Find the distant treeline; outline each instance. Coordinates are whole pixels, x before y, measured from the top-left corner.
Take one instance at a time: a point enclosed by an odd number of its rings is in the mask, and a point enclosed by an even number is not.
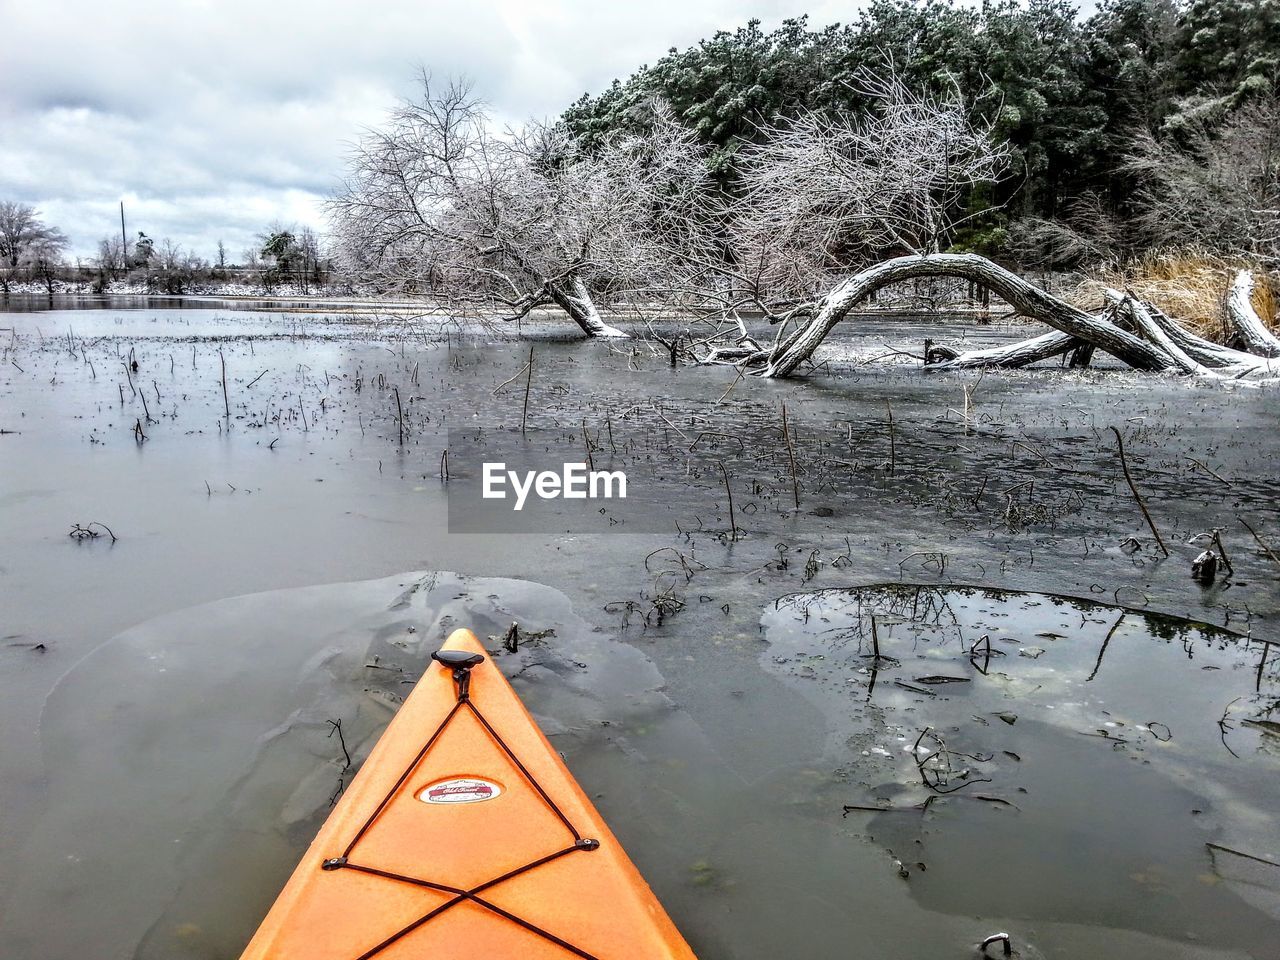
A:
[[[0,200],[0,293],[35,290],[52,294],[56,292],[179,294],[234,291],[261,292],[291,291],[308,295],[332,283],[334,270],[331,258],[322,251],[319,236],[307,228],[297,231],[274,224],[257,237],[259,244],[244,251],[242,264],[229,263],[224,243],[219,242],[215,261],[208,261],[166,238],[158,243],[141,230],[127,248],[123,237],[112,235],[99,241],[97,258],[72,265],[64,258],[69,239],[59,228],[45,223],[34,206]]]
[[[1280,136],[1277,90],[1280,85],[1280,0],[1106,0],[1086,19],[1063,0],[984,2],[979,9],[943,0],[875,0],[854,23],[812,28],[806,18],[786,21],[777,31],[764,32],[757,21],[669,54],[595,96],[585,95],[565,112],[564,120],[588,145],[643,122],[645,102],[658,95],[713,151],[712,165],[725,190],[733,192],[737,152],[773,123],[808,110],[838,115],[867,109],[858,73],[887,59],[906,81],[928,91],[959,90],[974,111],[1012,151],[1011,176],[977,191],[970,204],[993,211],[957,238],[957,246],[998,254],[1016,240],[1029,255],[1038,242],[1067,249],[1066,260],[1085,252],[1107,256],[1180,241],[1266,257],[1275,247],[1253,237],[1217,237],[1214,231],[1251,230],[1252,225],[1218,225],[1196,232],[1195,206],[1229,201],[1243,189],[1251,195],[1244,208],[1275,199]],[[1052,236],[1045,224],[1066,225],[1066,235]],[[1051,261],[1064,250],[1047,249],[1044,258]]]

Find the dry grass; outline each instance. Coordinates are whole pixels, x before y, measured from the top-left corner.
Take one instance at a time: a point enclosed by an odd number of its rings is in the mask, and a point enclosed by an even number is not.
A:
[[[1084,286],[1095,294],[1100,285],[1129,291],[1153,304],[1200,336],[1222,343],[1226,333],[1225,302],[1230,285],[1239,269],[1253,270],[1255,285],[1252,299],[1259,316],[1272,328],[1276,329],[1277,309],[1280,304],[1280,277],[1257,264],[1237,258],[1226,258],[1194,249],[1152,251],[1122,269],[1106,269],[1093,274]]]

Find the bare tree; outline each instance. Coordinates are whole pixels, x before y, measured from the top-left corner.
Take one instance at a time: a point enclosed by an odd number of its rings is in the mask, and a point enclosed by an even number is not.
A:
[[[976,121],[956,88],[938,96],[914,91],[888,63],[874,71],[862,72],[856,90],[870,106],[857,114],[827,115],[806,112],[767,129],[760,144],[745,151],[740,181],[744,192],[733,222],[735,256],[746,276],[760,288],[800,299],[816,297],[832,287],[843,272],[893,254],[938,252],[966,217],[961,204],[976,186],[997,181],[1007,164],[1007,147],[996,142],[989,124]]]
[[[150,259],[148,285],[154,288],[158,287],[171,294],[181,294],[185,292],[198,273],[206,269],[206,264],[196,256],[168,238],[163,238]]]
[[[1269,264],[1280,263],[1280,101],[1274,98],[1241,109],[1215,129],[1202,124],[1186,129],[1183,141],[1158,140],[1146,130],[1139,133],[1125,165],[1144,182],[1137,196],[1139,212],[1135,223],[1146,240],[1154,246],[1200,246],[1226,254],[1258,258]]]
[[[684,274],[697,270],[691,248],[703,240],[689,209],[706,191],[709,180],[701,149],[691,135],[656,105],[645,133],[614,139],[588,154],[562,124],[535,122],[496,134],[482,106],[466,85],[453,81],[438,87],[424,74],[419,97],[401,104],[384,127],[369,132],[354,150],[348,182],[330,204],[339,256],[356,276],[380,289],[425,296],[451,315],[470,310],[516,319],[547,305],[563,309],[588,336],[626,336],[600,317],[597,298],[679,288]]]
[[[296,237],[297,263],[297,285],[300,293],[310,293],[311,283],[321,283],[320,243],[315,231],[308,227],[302,227]]]
[[[98,242],[98,268],[104,273],[109,273],[113,278],[124,272],[127,268],[125,252],[122,237],[109,235]]]
[[[251,246],[244,249],[241,254],[242,267],[253,273],[261,271],[263,266],[258,246]]]
[[[0,280],[4,290],[8,291],[8,273],[21,265],[31,265],[42,277],[52,293],[52,268],[58,264],[68,243],[67,237],[59,230],[42,222],[35,208],[29,205],[12,201],[0,201],[0,266],[8,269],[0,273]]]
[[[1022,263],[1050,269],[1067,270],[1085,266],[1095,267],[1118,260],[1123,249],[1124,223],[1106,210],[1098,193],[1088,191],[1065,204],[1061,220],[1030,217],[1021,220],[1010,227],[1009,251]]]
[[[31,242],[24,251],[21,263],[29,268],[32,274],[43,282],[49,295],[54,294],[54,283],[59,269],[64,266],[63,255],[67,240],[59,234],[53,238],[44,237]]]
[[[30,205],[9,201],[0,201],[0,261],[11,268],[16,268],[32,248],[39,246],[45,257],[52,253],[61,253],[69,241],[61,231],[44,223],[39,219],[38,212]]]

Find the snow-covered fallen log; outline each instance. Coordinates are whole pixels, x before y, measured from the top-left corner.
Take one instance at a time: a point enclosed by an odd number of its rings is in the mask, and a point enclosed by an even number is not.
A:
[[[1253,307],[1251,298],[1254,285],[1252,273],[1243,269],[1236,275],[1227,297],[1226,312],[1237,344],[1252,354],[1264,357],[1280,357],[1280,339],[1270,332]]]
[[[1251,352],[1211,342],[1194,334],[1151,304],[1113,289],[1103,290],[1110,308],[1101,315],[1090,314],[1049,294],[985,258],[974,255],[933,254],[898,258],[869,268],[840,284],[810,310],[807,324],[790,333],[781,331],[773,347],[766,349],[750,341],[712,350],[703,362],[732,363],[769,377],[787,377],[808,360],[821,342],[858,303],[886,285],[924,277],[957,277],[987,288],[1008,302],[1019,314],[1056,328],[1053,332],[1012,344],[952,355],[939,351],[944,360],[925,363],[929,371],[990,367],[1017,368],[1074,351],[1081,358],[1097,348],[1142,371],[1177,371],[1214,380],[1249,380],[1253,384],[1280,378],[1280,340],[1268,331],[1248,300],[1253,280],[1246,271],[1237,276],[1228,302],[1232,324]]]
[[[932,371],[981,368],[1019,368],[1067,353],[1082,345],[1082,341],[1070,334],[1055,331],[1041,336],[1008,345],[971,351],[945,361],[928,365],[927,370]]]
[[[1181,357],[1178,365],[1188,372],[1238,379],[1246,377],[1280,377],[1280,362],[1214,343],[1192,333],[1154,306],[1112,289],[1104,289],[1106,300],[1117,308],[1121,325],[1127,325],[1137,329],[1145,336],[1150,332],[1152,340],[1158,344],[1169,344],[1168,352],[1176,358]]]
[[[1105,292],[1108,299],[1116,304],[1139,334],[1168,355],[1179,369],[1184,372],[1200,376],[1220,376],[1222,375],[1193,358],[1181,347],[1161,324],[1157,323],[1146,306],[1131,295],[1108,288]]]
[[[1178,366],[1171,356],[1165,351],[1110,322],[1064,302],[983,257],[970,254],[933,254],[898,258],[870,267],[836,287],[821,301],[809,322],[763,358],[765,377],[788,377],[806,361],[830,332],[860,301],[887,284],[928,276],[948,276],[966,279],[990,289],[1024,315],[1053,327],[1060,332],[1090,343],[1137,369],[1156,371]]]

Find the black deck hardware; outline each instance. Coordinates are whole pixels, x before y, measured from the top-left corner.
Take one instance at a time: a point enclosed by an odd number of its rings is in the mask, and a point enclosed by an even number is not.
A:
[[[432,653],[432,659],[454,669],[469,669],[485,660],[484,655],[455,650],[440,649]]]
[[[432,653],[432,659],[453,670],[453,677],[458,690],[458,702],[464,702],[469,699],[470,669],[486,660],[483,655],[471,653],[465,651],[440,649]]]

